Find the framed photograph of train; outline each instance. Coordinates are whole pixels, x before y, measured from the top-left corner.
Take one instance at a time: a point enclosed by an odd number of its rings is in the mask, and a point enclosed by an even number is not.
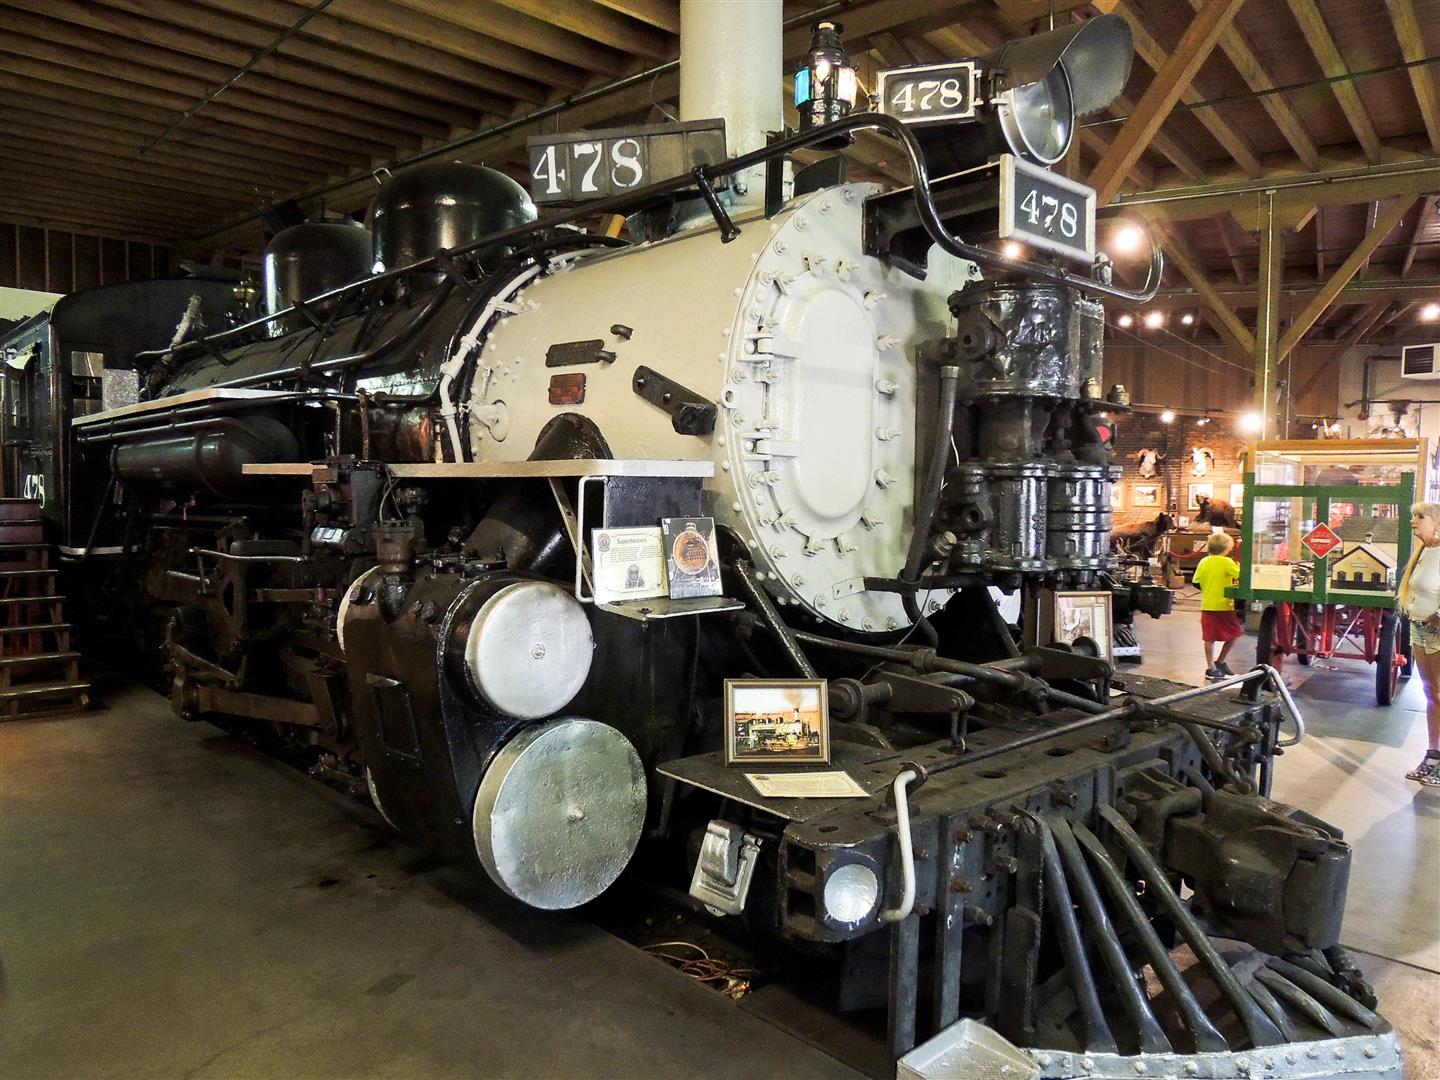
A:
[[[732,679],[725,682],[726,703],[724,756],[726,765],[828,765],[830,752],[827,685],[825,679]]]

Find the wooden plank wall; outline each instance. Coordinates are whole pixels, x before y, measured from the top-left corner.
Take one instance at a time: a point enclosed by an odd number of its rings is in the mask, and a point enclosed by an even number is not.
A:
[[[1245,411],[1253,407],[1253,358],[1239,350],[1214,343],[1200,345],[1168,340],[1161,349],[1147,344],[1106,343],[1104,358],[1104,392],[1117,382],[1125,384],[1134,402],[1174,409]],[[1279,370],[1279,378],[1292,379],[1301,392],[1290,405],[1290,415],[1335,416],[1339,390],[1337,365],[1324,363],[1332,357],[1333,349],[1301,346]]]
[[[116,237],[72,232],[22,224],[0,222],[0,286],[57,293],[68,293],[119,282],[165,277],[171,273],[171,252],[167,246]]]

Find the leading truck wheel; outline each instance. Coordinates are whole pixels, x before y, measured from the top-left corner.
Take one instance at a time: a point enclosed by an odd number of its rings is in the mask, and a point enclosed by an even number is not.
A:
[[[1274,645],[1279,612],[1274,604],[1267,606],[1261,616],[1257,635],[1255,659],[1256,665],[1278,666],[1274,654]]]
[[[1393,612],[1387,612],[1381,617],[1376,660],[1376,700],[1380,706],[1389,706],[1395,698],[1400,678],[1400,665],[1396,663],[1397,639],[1397,615]]]

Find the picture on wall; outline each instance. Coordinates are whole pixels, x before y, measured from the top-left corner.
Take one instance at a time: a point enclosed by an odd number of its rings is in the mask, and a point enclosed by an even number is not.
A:
[[[1214,497],[1214,484],[1211,482],[1191,483],[1189,489],[1188,509],[1195,510],[1200,504],[1199,500],[1203,498],[1207,500]]]
[[[1238,511],[1243,505],[1245,486],[1243,482],[1230,483],[1229,490],[1229,500],[1232,506],[1236,507]]]
[[[1152,483],[1136,483],[1131,485],[1131,508],[1138,508],[1157,507],[1161,506],[1161,485]]]
[[[1094,642],[1100,651],[1100,655],[1108,659],[1112,649],[1111,618],[1112,595],[1108,592],[1056,592],[1054,596],[1053,641],[1072,644],[1079,638],[1084,637]]]
[[[1123,484],[1116,483],[1111,485],[1110,496],[1110,503],[1112,511],[1116,511],[1124,509],[1124,505]]]

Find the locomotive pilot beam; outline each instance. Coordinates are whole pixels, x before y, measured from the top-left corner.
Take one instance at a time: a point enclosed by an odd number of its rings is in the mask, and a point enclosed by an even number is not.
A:
[[[693,891],[762,958],[800,951],[846,1012],[883,1011],[892,1057],[952,1050],[1027,1062],[1032,1075],[1308,1076],[1343,1052],[1380,1077],[1398,1070],[1395,1038],[1340,939],[1350,851],[1337,829],[1268,797],[1274,757],[1303,734],[1303,720],[1268,667],[1201,689],[1115,673],[1094,642],[1053,645],[1004,620],[992,596],[1077,590],[1113,599],[1117,616],[1164,605],[1109,573],[1110,485],[1117,474],[1100,412],[1124,411],[1124,389],[1103,390],[1103,301],[1143,302],[1160,283],[1158,253],[1144,290],[1120,288],[1095,246],[1094,192],[1049,173],[1083,117],[1120,92],[1131,50],[1124,20],[1108,15],[950,65],[965,72],[963,103],[929,70],[887,72],[881,109],[846,112],[837,82],[802,132],[716,160],[712,122],[685,129],[702,147],[681,171],[538,218],[530,195],[503,174],[474,165],[417,166],[388,178],[379,192],[369,274],[357,270],[353,227],[284,234],[264,314],[226,321],[208,287],[168,283],[135,331],[100,319],[83,341],[56,320],[41,362],[10,378],[66,504],[46,506],[72,574],[97,582],[94,617],[162,658],[176,713],[255,732],[319,777],[370,799],[387,821],[538,912],[579,906],[633,878]],[[845,800],[770,797],[724,760],[725,681],[746,677],[826,679],[830,762],[866,794]],[[590,562],[594,532],[714,518],[723,596],[594,603]],[[867,129],[894,141],[910,183],[898,191],[843,181],[750,207],[733,188],[798,150],[838,146]],[[104,410],[75,407],[73,352],[101,353],[102,376],[132,393]],[[598,213],[628,215],[634,242],[582,232],[577,223]],[[843,51],[833,22],[817,38],[811,93]],[[561,145],[630,149],[615,130],[595,140],[553,138],[536,160],[558,167]],[[931,92],[952,114],[896,115]],[[1002,237],[1024,241],[1029,258],[999,255]],[[761,737],[788,745],[794,732],[777,723]]]

